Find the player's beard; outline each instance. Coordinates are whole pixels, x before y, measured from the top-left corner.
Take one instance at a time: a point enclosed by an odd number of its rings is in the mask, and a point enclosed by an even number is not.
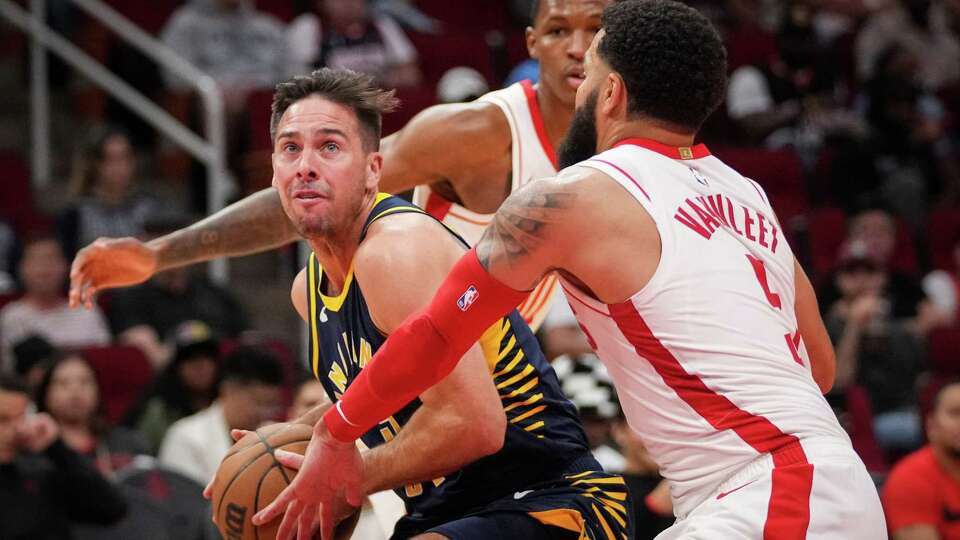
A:
[[[595,113],[598,97],[598,89],[594,89],[587,98],[583,106],[576,109],[566,136],[559,149],[558,156],[558,162],[560,170],[590,158],[596,154],[597,144],[597,131],[595,117]]]

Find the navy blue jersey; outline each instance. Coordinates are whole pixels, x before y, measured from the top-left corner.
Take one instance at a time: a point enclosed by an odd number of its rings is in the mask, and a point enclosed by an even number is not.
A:
[[[479,342],[508,420],[505,443],[499,452],[481,459],[450,475],[396,490],[405,502],[409,518],[431,520],[462,513],[537,483],[560,477],[569,464],[589,451],[575,408],[563,395],[555,373],[546,361],[532,333],[515,310],[487,330]],[[339,296],[326,296],[327,281],[315,255],[311,254],[308,265],[308,288],[311,368],[331,399],[338,400],[386,339],[371,318],[362,290],[351,267]],[[375,447],[394,438],[422,404],[415,400],[362,436],[367,447]],[[433,219],[418,208],[397,197],[380,194],[363,230],[361,243],[371,223],[386,216],[402,213],[422,213],[424,219]]]

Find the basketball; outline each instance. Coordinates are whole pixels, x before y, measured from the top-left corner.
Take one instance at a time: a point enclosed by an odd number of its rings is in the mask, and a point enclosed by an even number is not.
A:
[[[304,454],[312,434],[312,427],[304,424],[278,423],[260,429],[247,435],[233,445],[220,464],[212,490],[212,507],[218,528],[225,540],[270,540],[275,538],[282,519],[278,517],[270,523],[257,527],[251,523],[252,517],[274,500],[293,479],[298,471],[282,466],[275,458],[273,452],[279,449]],[[334,539],[345,540],[350,538],[360,515],[358,511],[336,528]]]

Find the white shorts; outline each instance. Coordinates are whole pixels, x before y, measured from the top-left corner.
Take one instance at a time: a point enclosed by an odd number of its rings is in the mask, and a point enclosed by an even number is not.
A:
[[[761,456],[721,484],[709,497],[671,527],[657,536],[656,540],[859,540],[887,540],[887,533],[883,511],[877,491],[861,460],[847,443],[831,441],[802,441],[802,452],[795,447]]]

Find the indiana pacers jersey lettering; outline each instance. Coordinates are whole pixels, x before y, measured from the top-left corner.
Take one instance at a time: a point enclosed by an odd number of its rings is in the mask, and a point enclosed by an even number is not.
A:
[[[535,179],[555,176],[557,172],[557,162],[555,152],[546,134],[535,91],[531,82],[525,79],[506,88],[488,93],[477,100],[498,105],[509,123],[512,137],[511,193]],[[487,226],[492,222],[493,214],[478,214],[444,198],[425,185],[417,187],[414,193],[414,202],[456,232],[472,246],[478,242]],[[557,278],[550,273],[517,308],[526,322],[535,331],[540,327],[558,288]]]
[[[438,519],[480,506],[552,475],[588,451],[585,435],[578,421],[575,408],[564,398],[555,374],[543,357],[531,331],[515,310],[487,330],[480,342],[508,421],[505,443],[500,452],[482,459],[446,477],[396,490],[407,506],[408,519]],[[335,297],[325,296],[326,279],[315,255],[311,254],[308,265],[308,289],[310,340],[309,352],[312,371],[332,400],[338,400],[387,338],[373,323],[361,288],[351,268],[340,294]],[[392,440],[420,406],[420,400],[414,400],[361,438],[371,448]],[[423,213],[425,219],[432,219],[420,209],[399,198],[381,193],[363,229],[361,243],[373,221],[401,213]]]

